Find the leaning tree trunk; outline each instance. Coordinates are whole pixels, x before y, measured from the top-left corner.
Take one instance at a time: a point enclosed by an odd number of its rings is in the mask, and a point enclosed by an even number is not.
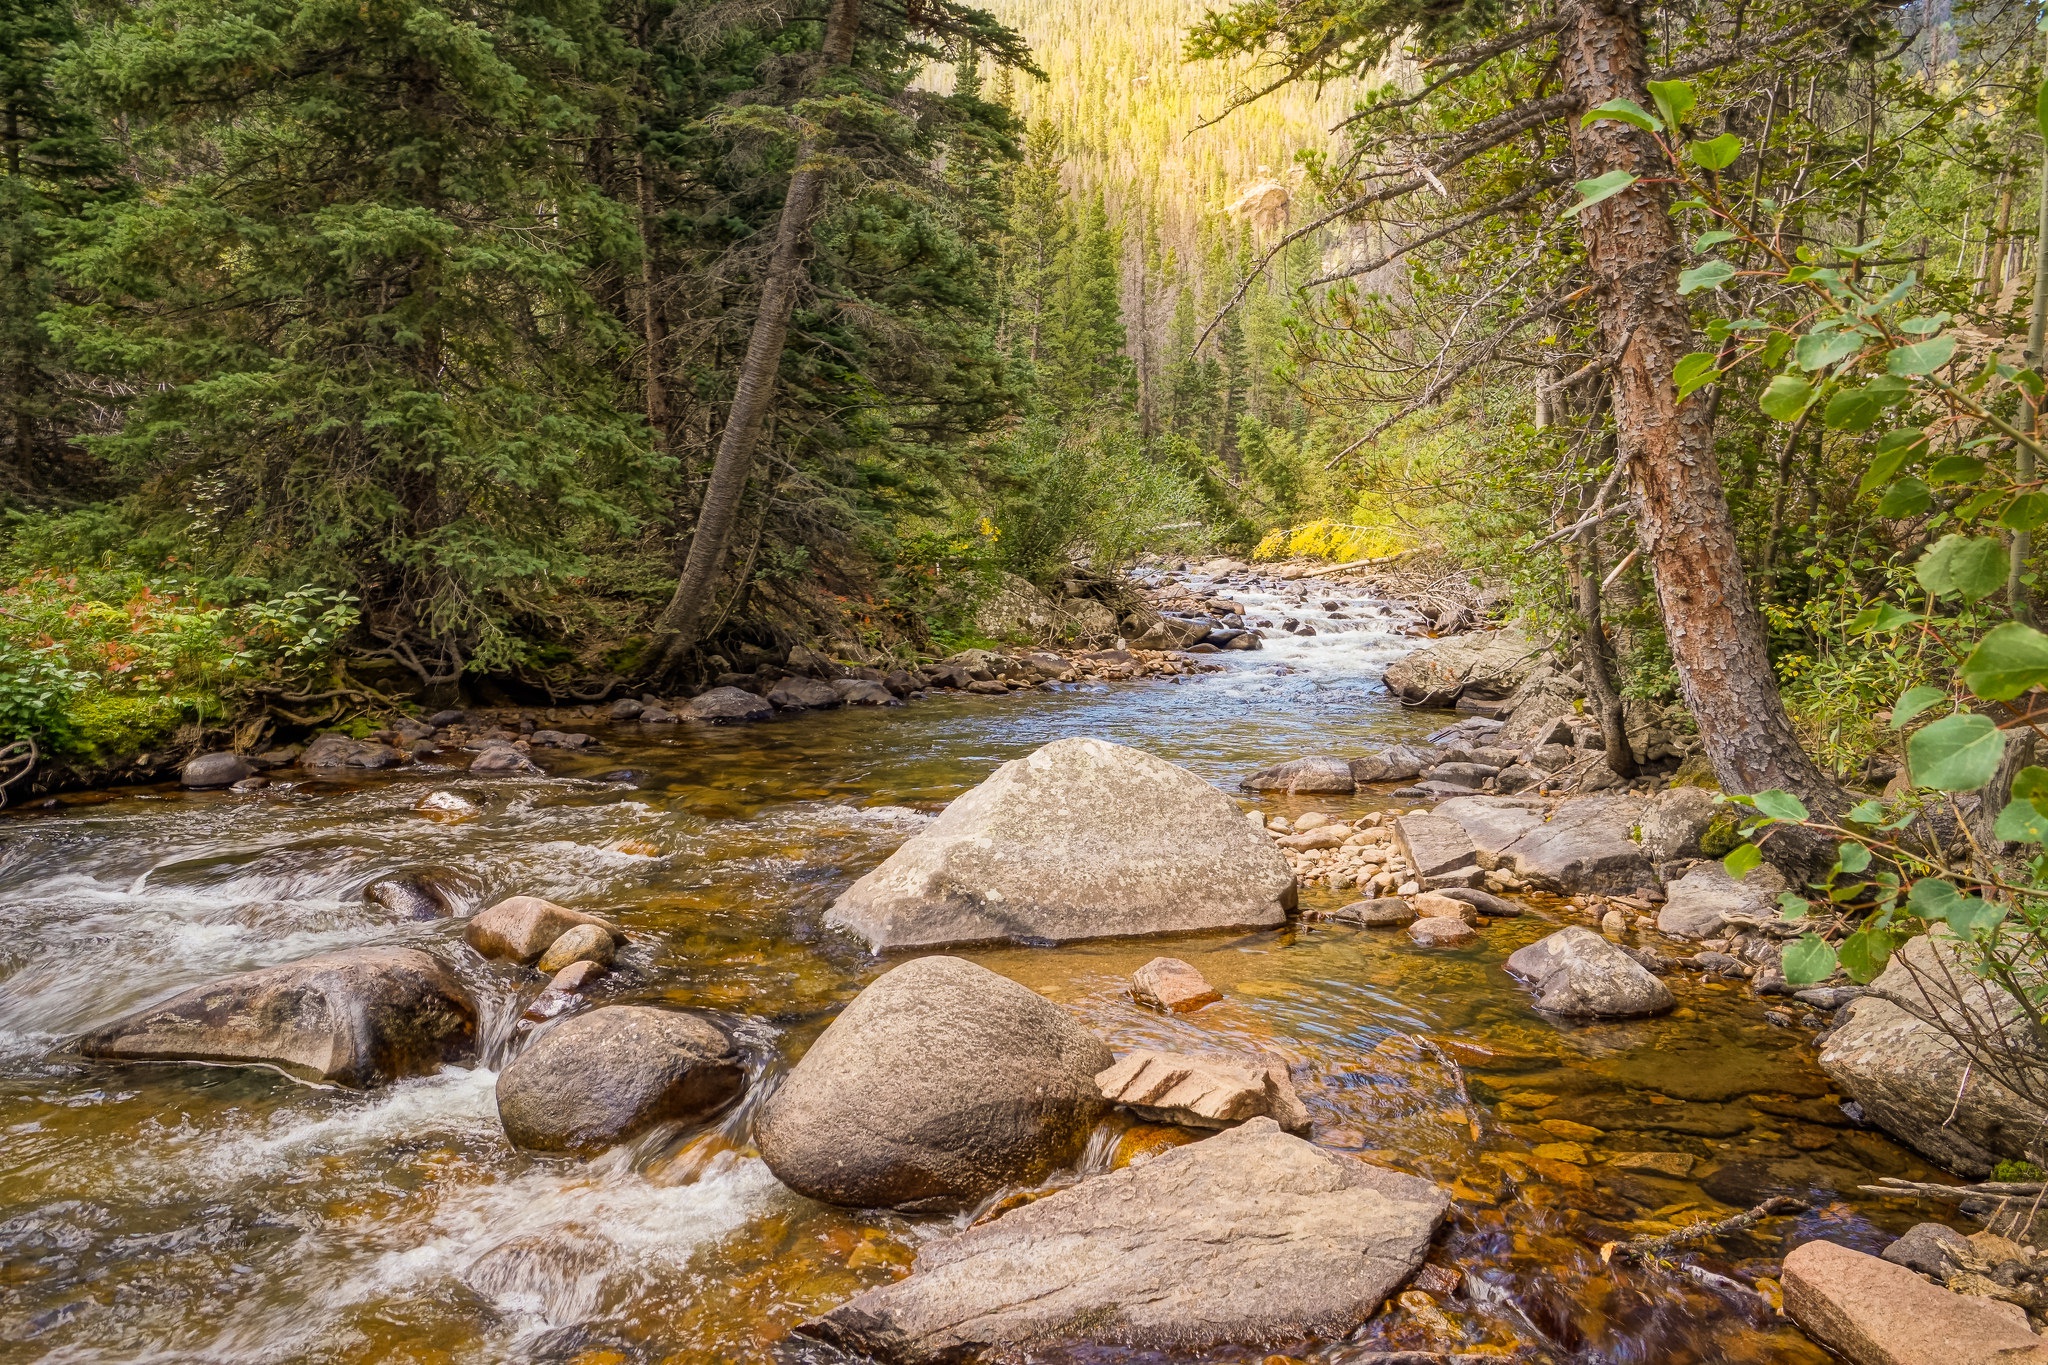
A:
[[[692,644],[724,561],[777,382],[782,350],[796,299],[807,283],[812,224],[826,185],[827,173],[818,163],[820,145],[808,136],[799,145],[797,165],[788,187],[750,341],[736,381],[734,393],[684,567],[671,598],[656,624],[655,680],[670,675]],[[850,63],[859,25],[860,0],[832,0],[822,45],[821,65],[829,68]]]
[[[1572,135],[1578,172],[1585,179],[1622,168],[1644,179],[1579,216],[1597,294],[1601,332],[1609,351],[1620,350],[1613,367],[1612,400],[1619,438],[1638,509],[1638,520],[1684,696],[1698,722],[1705,750],[1724,789],[1738,794],[1785,788],[1828,810],[1847,806],[1842,790],[1803,750],[1791,726],[1768,658],[1765,631],[1742,568],[1733,523],[1716,462],[1708,400],[1702,395],[1679,404],[1672,375],[1676,360],[1695,348],[1689,309],[1675,290],[1684,252],[1669,210],[1669,186],[1650,182],[1670,171],[1649,135],[1610,119],[1578,128],[1577,117],[1611,99],[1626,98],[1651,108],[1639,11],[1627,0],[1580,0],[1561,46],[1563,80],[1578,104]]]

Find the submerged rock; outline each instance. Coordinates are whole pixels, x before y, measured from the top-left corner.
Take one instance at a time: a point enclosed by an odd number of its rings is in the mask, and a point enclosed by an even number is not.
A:
[[[1331,755],[1297,759],[1259,771],[1242,779],[1239,785],[1244,790],[1262,792],[1349,794],[1355,790],[1352,766],[1348,760]]]
[[[825,923],[854,932],[876,950],[1003,940],[1045,941],[1282,924],[1295,899],[1294,878],[1284,856],[1220,791],[1185,770],[1138,750],[1094,739],[1066,739],[1047,745],[1025,758],[1006,763],[840,896]]]
[[[1424,916],[1415,920],[1407,926],[1410,938],[1423,947],[1449,947],[1464,946],[1477,940],[1477,931],[1459,918],[1447,916]]]
[[[970,1203],[1008,1183],[1037,1179],[1078,1156],[1095,1121],[1107,1108],[1093,1079],[1113,1062],[1111,1051],[1061,1007],[1015,982],[955,957],[926,957],[896,967],[862,991],[817,1040],[763,1106],[755,1124],[756,1143],[771,1170],[790,1188],[824,1202],[855,1207],[951,1207]]]
[[[1262,1119],[1055,1193],[953,1238],[923,1246],[911,1277],[864,1293],[799,1330],[893,1365],[938,1365],[996,1351],[1008,1356],[1090,1344],[1179,1353],[1346,1335],[1368,1319],[1418,1269],[1450,1202],[1444,1191],[1424,1180],[1319,1149]]]
[[[1513,953],[1504,964],[1508,972],[1531,983],[1535,991],[1537,1007],[1549,1013],[1578,1018],[1627,1018],[1657,1014],[1673,1008],[1675,1000],[1666,986],[1619,947],[1584,928],[1573,925]]]
[[[482,812],[476,804],[453,792],[438,790],[426,794],[414,803],[413,809],[431,820],[444,823],[459,823],[479,817]]]
[[[451,917],[458,913],[466,898],[460,876],[447,868],[424,867],[405,870],[376,879],[364,887],[362,894],[364,900],[408,919],[422,921]]]
[[[1140,1049],[1125,1056],[1094,1078],[1104,1098],[1152,1121],[1207,1128],[1226,1127],[1261,1116],[1273,1119],[1285,1130],[1306,1136],[1310,1126],[1307,1111],[1293,1088],[1284,1063],[1275,1058],[1197,1056]]]
[[[1418,914],[1407,900],[1397,897],[1384,897],[1348,903],[1337,909],[1305,912],[1303,918],[1358,924],[1370,927],[1402,927],[1416,920]]]
[[[695,1122],[709,1117],[743,1090],[745,1074],[740,1054],[723,1031],[697,1015],[648,1006],[611,1005],[573,1016],[545,1030],[501,1072],[494,1093],[502,1124],[514,1147],[587,1156],[626,1140],[663,1121]]]
[[[473,1055],[477,1011],[467,992],[443,963],[424,952],[403,948],[358,948],[234,975],[140,1009],[82,1037],[76,1047],[87,1058],[121,1061],[191,1062],[272,1067],[299,1079],[362,1088],[434,1070]]]
[[[1987,1298],[1966,1297],[1930,1283],[1908,1269],[1834,1243],[1813,1240],[1796,1248],[1784,1258],[1782,1279],[1785,1312],[1810,1336],[1856,1365],[2048,1365],[2048,1343],[2032,1332],[2022,1307]]]
[[[231,786],[252,776],[257,772],[256,766],[240,754],[228,752],[217,752],[198,755],[188,760],[180,770],[180,782],[185,788],[200,789]]]

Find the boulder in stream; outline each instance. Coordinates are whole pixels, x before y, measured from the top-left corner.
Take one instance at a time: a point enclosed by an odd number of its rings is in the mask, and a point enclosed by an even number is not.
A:
[[[145,1007],[79,1038],[76,1049],[86,1057],[113,1061],[186,1062],[268,1067],[302,1080],[361,1088],[431,1071],[474,1055],[476,1009],[467,991],[440,960],[415,949],[385,947],[352,949],[234,975]]]
[[[1515,952],[1505,962],[1506,971],[1529,982],[1535,991],[1537,1007],[1545,1012],[1573,1018],[1628,1018],[1660,1014],[1676,1004],[1669,989],[1624,950],[1582,927],[1570,926]]]
[[[735,686],[724,686],[711,689],[690,700],[683,710],[689,720],[713,724],[747,723],[771,719],[774,707],[763,697]]]
[[[891,1365],[935,1365],[998,1353],[1006,1357],[1092,1344],[1175,1354],[1345,1336],[1367,1320],[1419,1268],[1450,1201],[1436,1185],[1289,1137],[1271,1119],[1256,1118],[1222,1134],[1064,1189],[951,1238],[921,1247],[912,1276],[866,1292],[799,1329]]]
[[[1292,1085],[1285,1064],[1277,1058],[1198,1056],[1144,1049],[1127,1054],[1094,1078],[1105,1099],[1152,1121],[1201,1128],[1224,1128],[1260,1116],[1272,1118],[1285,1130],[1305,1137],[1311,1128],[1308,1114]]]
[[[876,951],[1004,940],[1038,942],[1282,924],[1295,902],[1294,877],[1284,856],[1220,791],[1184,769],[1136,749],[1088,737],[1057,741],[1003,766],[841,895],[826,917],[827,925],[857,933]]]
[[[969,1204],[1005,1184],[1039,1178],[1078,1155],[1095,1121],[1107,1109],[1094,1080],[1115,1058],[1062,1007],[1015,982],[959,958],[938,956],[906,961],[868,986],[823,1033],[764,1104],[755,1122],[755,1140],[769,1168],[789,1187],[823,1202],[856,1207],[948,1208]]]
[[[1909,1269],[1834,1243],[1811,1240],[1786,1255],[1782,1274],[1784,1310],[1806,1333],[1854,1365],[2048,1365],[2048,1343],[2032,1331],[2022,1307],[1988,1298],[1967,1297],[1927,1281]]]
[[[409,920],[425,921],[456,916],[468,898],[461,876],[448,868],[429,866],[408,869],[377,878],[363,888],[362,899]]]
[[[612,1005],[574,1015],[546,1029],[500,1073],[496,1086],[496,1104],[507,1136],[516,1148],[587,1156],[627,1140],[663,1121],[694,1122],[710,1117],[744,1089],[745,1069],[733,1042],[722,1030],[697,1015],[643,1005]]]
[[[180,771],[180,782],[186,788],[201,789],[231,786],[255,774],[257,767],[242,755],[224,751],[197,755],[185,762]]]
[[[1243,790],[1258,792],[1279,792],[1291,794],[1322,793],[1348,794],[1356,790],[1351,763],[1342,757],[1318,756],[1297,759],[1261,770],[1242,779],[1239,784]]]
[[[1538,664],[1543,652],[1520,631],[1512,628],[1435,640],[1394,661],[1385,669],[1385,686],[1411,704],[1446,707],[1468,693],[1476,697],[1507,698]]]
[[[362,740],[336,733],[326,733],[315,738],[299,757],[299,766],[310,769],[343,768],[382,769],[401,765],[405,761],[403,755],[390,746],[376,741]]]
[[[842,704],[839,692],[827,682],[802,676],[794,676],[780,679],[769,692],[766,699],[773,707],[787,710],[824,709],[836,707]]]
[[[1176,958],[1157,957],[1145,964],[1132,977],[1133,997],[1141,1004],[1167,1012],[1190,1012],[1221,1000],[1221,996],[1192,964]]]
[[[565,932],[579,925],[594,925],[616,939],[624,936],[609,921],[532,896],[514,896],[499,902],[471,919],[465,929],[465,941],[486,957],[524,962],[536,962]]]

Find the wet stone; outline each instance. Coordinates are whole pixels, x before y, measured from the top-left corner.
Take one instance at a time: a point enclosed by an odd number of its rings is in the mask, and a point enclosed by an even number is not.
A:
[[[1170,1012],[1190,1012],[1220,1000],[1221,996],[1193,966],[1178,958],[1161,957],[1151,960],[1132,975],[1133,996],[1141,1004]]]

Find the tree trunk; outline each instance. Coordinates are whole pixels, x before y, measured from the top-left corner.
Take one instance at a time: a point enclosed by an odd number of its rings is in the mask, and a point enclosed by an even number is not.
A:
[[[1613,372],[1612,399],[1621,447],[1638,507],[1638,521],[1685,700],[1698,721],[1705,750],[1725,790],[1736,794],[1786,788],[1826,811],[1847,804],[1841,789],[1805,753],[1792,729],[1768,658],[1764,626],[1744,576],[1732,519],[1724,493],[1704,396],[1678,404],[1672,374],[1676,360],[1696,347],[1688,306],[1675,290],[1684,251],[1669,212],[1669,186],[1640,182],[1579,215],[1607,347],[1622,347]],[[1563,79],[1582,113],[1618,97],[1652,108],[1645,86],[1646,60],[1638,10],[1626,0],[1583,0],[1561,47]],[[1578,173],[1587,179],[1620,168],[1647,179],[1668,175],[1668,165],[1647,134],[1608,119],[1581,128],[1574,117],[1572,135]]]
[[[668,409],[666,393],[666,318],[657,296],[659,279],[655,254],[656,202],[646,148],[636,151],[635,167],[640,233],[642,246],[641,279],[643,340],[645,351],[643,381],[645,417],[658,448],[668,448]]]
[[[749,345],[736,381],[734,393],[682,574],[671,598],[655,625],[659,648],[652,676],[657,680],[672,673],[684,653],[696,642],[696,631],[723,563],[777,382],[781,355],[796,298],[807,282],[812,224],[826,185],[827,172],[817,164],[820,146],[808,136],[799,145],[796,168],[788,187]],[[860,0],[832,0],[822,44],[821,65],[826,68],[846,65],[851,59],[859,24]]]
[[[1575,544],[1567,551],[1567,565],[1573,578],[1580,633],[1577,650],[1587,694],[1599,722],[1609,769],[1626,780],[1636,777],[1639,770],[1628,738],[1622,701],[1615,678],[1614,652],[1606,637],[1602,619],[1602,563],[1599,525],[1586,525],[1578,532]],[[1589,487],[1581,498],[1581,516],[1591,512],[1595,499]]]

